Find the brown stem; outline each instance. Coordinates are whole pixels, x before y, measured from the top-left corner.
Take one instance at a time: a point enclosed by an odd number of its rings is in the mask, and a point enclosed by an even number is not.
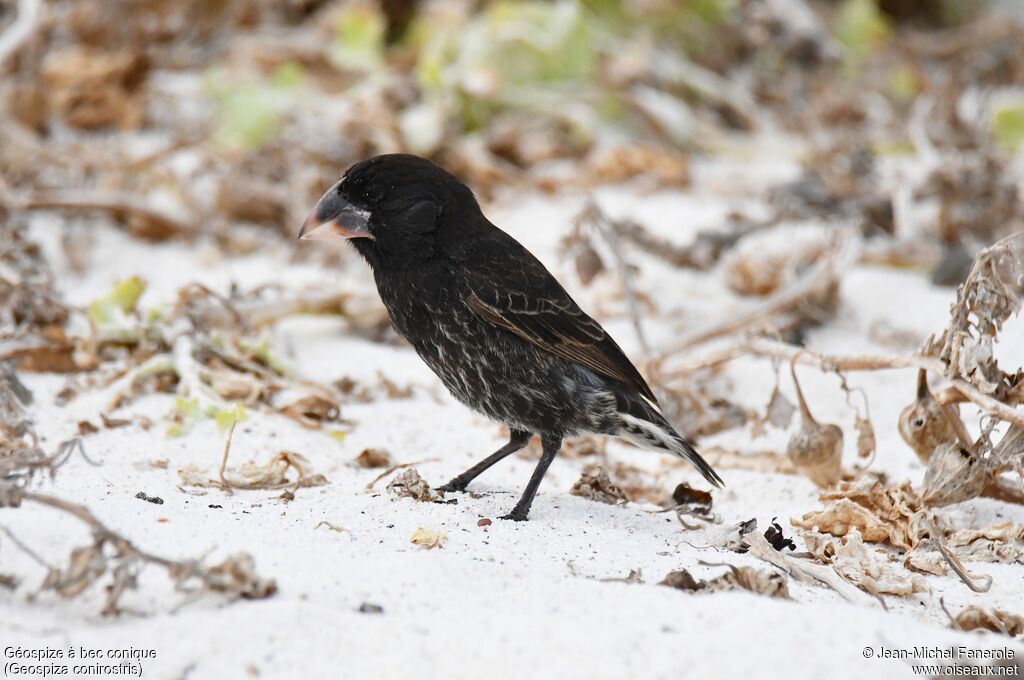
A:
[[[632,277],[629,265],[625,260],[622,254],[622,245],[612,222],[591,199],[578,218],[578,223],[590,222],[606,242],[611,251],[625,296],[632,324],[642,351],[645,357],[650,356],[650,349],[643,328]]]
[[[137,548],[131,541],[112,530],[99,520],[89,509],[84,506],[52,496],[27,491],[22,497],[22,499],[50,507],[72,515],[90,527],[96,536],[105,540],[109,540],[117,546],[119,551],[133,556],[145,561],[156,564],[168,569],[178,569],[185,567],[187,563],[181,563],[157,556]]]
[[[20,203],[19,207],[26,209],[77,209],[106,211],[122,215],[135,215],[156,225],[163,231],[176,235],[194,235],[200,228],[194,221],[181,220],[152,207],[142,204],[134,198],[115,192],[91,191],[68,191],[33,195]]]
[[[802,417],[805,423],[817,424],[809,410],[800,385],[795,372],[795,364],[800,354],[799,352],[790,360],[791,375],[795,388]]]
[[[685,337],[660,354],[654,361],[660,362],[672,355],[690,347],[764,323],[780,314],[796,308],[811,295],[838,278],[841,272],[855,260],[857,248],[855,239],[846,237],[839,240],[830,252],[823,256],[805,276],[788,288],[774,294],[760,306],[695,334]]]
[[[1024,487],[1012,480],[1006,479],[999,477],[994,477],[988,483],[980,495],[1006,502],[1024,505]]]
[[[782,342],[760,338],[755,338],[717,352],[701,359],[690,362],[666,374],[666,377],[679,377],[696,370],[725,363],[741,356],[759,356],[780,358],[818,367],[821,371],[860,371],[917,368],[945,376],[945,365],[937,359],[921,356],[875,355],[829,355]],[[981,392],[975,386],[960,378],[954,378],[949,381],[964,397],[986,413],[1006,422],[1024,426],[1024,410],[1015,408]]]

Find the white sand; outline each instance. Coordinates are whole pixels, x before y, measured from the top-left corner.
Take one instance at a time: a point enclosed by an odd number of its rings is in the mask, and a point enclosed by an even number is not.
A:
[[[705,531],[684,532],[674,518],[638,505],[606,506],[567,494],[585,461],[556,459],[525,524],[497,520],[515,503],[534,462],[513,456],[471,485],[482,497],[459,496],[456,506],[421,503],[363,489],[378,472],[348,465],[364,447],[386,448],[400,462],[437,458],[416,467],[431,484],[440,484],[504,443],[496,425],[456,404],[410,350],[346,337],[338,319],[288,319],[274,331],[278,348],[303,375],[325,381],[347,376],[374,384],[378,371],[397,383],[415,385],[414,398],[344,406],[342,416],[357,423],[343,443],[274,414],[254,413],[236,431],[231,461],[265,461],[282,449],[302,452],[331,483],[301,491],[286,505],[271,491],[183,493],[175,470],[189,463],[216,470],[225,436],[208,420],[175,440],[163,435],[173,396],[146,396],[122,411],[154,419],[149,433],[135,426],[102,431],[84,440],[97,468],[76,457],[40,488],[87,505],[103,520],[152,552],[182,559],[208,553],[212,562],[241,550],[254,554],[259,575],[276,578],[281,592],[267,600],[226,604],[212,596],[183,606],[161,571],[151,567],[141,573],[141,587],[122,601],[133,613],[102,619],[102,591],[64,602],[49,594],[28,600],[44,571],[0,534],[0,572],[26,576],[17,592],[1,591],[0,642],[5,647],[155,648],[158,658],[142,662],[146,678],[477,678],[761,678],[913,678],[911,661],[863,658],[863,648],[965,645],[983,648],[1011,645],[1007,638],[951,631],[938,598],[954,613],[972,602],[1024,613],[1023,566],[970,563],[971,570],[995,577],[991,592],[974,594],[954,576],[925,578],[932,592],[913,598],[886,597],[888,608],[850,605],[828,589],[789,581],[793,602],[739,593],[692,595],[656,585],[670,570],[685,568],[704,578],[724,569],[698,565],[698,560],[771,568],[752,557],[708,548]],[[202,246],[146,245],[98,223],[91,268],[84,276],[60,275],[69,300],[84,305],[117,279],[137,272],[151,283],[143,304],[171,299],[180,285],[197,280],[217,289],[275,281],[297,289],[319,281],[325,290],[372,285],[368,271],[352,255],[343,274],[287,264],[290,244],[270,243],[260,255],[195,266],[213,251]],[[813,347],[836,352],[892,351],[869,340],[870,326],[879,320],[922,337],[945,326],[953,290],[933,288],[918,274],[859,266],[845,279],[838,319],[809,337]],[[661,316],[647,322],[653,345],[663,346],[681,333],[705,327],[753,303],[727,295],[719,274],[678,273],[649,258],[630,254],[642,268],[640,288],[658,291]],[[616,286],[611,278],[583,290],[555,251],[582,199],[528,198],[489,207],[488,214],[547,262],[588,310]],[[814,487],[802,477],[722,470],[728,488],[715,494],[715,509],[727,525],[756,516],[762,530],[777,515],[790,536],[788,520],[820,506]],[[635,209],[650,226],[681,241],[746,202],[742,191],[640,196],[624,188],[601,192],[602,203],[613,214]],[[878,439],[877,468],[919,484],[923,470],[896,432],[896,415],[913,396],[912,371],[850,374],[850,382],[867,390]],[[83,526],[51,510],[29,506],[0,513],[2,523],[51,563],[65,559],[70,546],[89,542]],[[63,409],[53,404],[62,376],[24,375],[35,395],[34,416],[49,448],[75,432],[78,419],[97,419],[99,404],[87,395]],[[804,389],[819,420],[840,423],[848,433],[845,464],[853,464],[852,413],[834,378],[801,368]],[[774,380],[767,361],[743,360],[729,367],[738,402],[763,408]],[[1009,520],[1024,523],[1024,509],[981,498],[943,511],[958,528]],[[691,469],[617,442],[609,445],[610,457],[668,471],[661,478],[667,491],[682,480],[705,486]],[[783,449],[788,434],[775,431],[753,442],[746,427],[705,441],[748,450]],[[638,346],[619,301],[599,305],[617,313],[603,321],[634,357]],[[1014,320],[1000,349],[1009,365],[1024,365],[1024,324]],[[422,550],[408,540],[417,527],[444,529],[450,538],[442,549]],[[54,220],[39,219],[32,230],[60,270]],[[738,171],[709,165],[700,176],[711,189],[732,186]],[[624,576],[639,569],[644,584],[601,581]],[[158,506],[134,498],[139,491],[165,499]],[[358,613],[361,603],[381,605],[384,614]],[[343,534],[318,525],[322,520],[347,529]],[[168,470],[149,465],[155,459],[169,460]]]

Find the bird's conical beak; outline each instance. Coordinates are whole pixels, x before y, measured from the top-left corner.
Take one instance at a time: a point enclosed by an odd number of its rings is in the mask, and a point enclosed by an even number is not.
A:
[[[336,185],[322,197],[313,211],[302,225],[298,238],[305,240],[332,240],[362,238],[374,239],[369,230],[370,212],[357,208],[340,196]]]

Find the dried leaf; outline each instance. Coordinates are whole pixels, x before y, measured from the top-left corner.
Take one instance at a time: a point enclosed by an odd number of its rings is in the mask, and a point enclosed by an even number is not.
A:
[[[585,469],[580,477],[570,490],[570,494],[608,504],[618,504],[626,502],[628,498],[622,489],[611,481],[603,467],[597,466],[592,466]]]
[[[790,539],[785,537],[781,526],[774,517],[771,524],[764,532],[765,539],[777,550],[781,551],[788,547],[791,551],[796,549],[796,544]]]
[[[903,563],[906,568],[919,572],[942,576],[949,572],[949,564],[942,554],[936,551],[923,549],[920,547],[906,553]]]
[[[271,596],[277,592],[277,586],[274,579],[261,579],[255,572],[255,562],[253,556],[246,552],[241,552],[208,569],[204,575],[204,585],[211,591],[226,594],[233,598],[256,599],[263,599]]]
[[[776,385],[773,391],[769,402],[766,408],[766,421],[776,428],[781,429],[788,428],[796,408],[785,396]]]
[[[74,549],[70,554],[68,566],[64,569],[51,568],[40,587],[41,591],[52,590],[65,599],[77,596],[104,575],[107,569],[107,561],[103,554],[101,542],[88,546]]]
[[[975,605],[970,605],[961,611],[955,618],[956,627],[963,630],[986,630],[1014,637],[1019,636],[1024,636],[1024,616],[998,609],[990,609]]]
[[[577,247],[577,251],[574,258],[574,263],[576,271],[582,285],[587,286],[599,274],[605,270],[605,266],[600,256],[590,243],[589,240],[583,240]]]
[[[919,576],[910,573],[896,564],[880,558],[879,553],[868,548],[858,531],[854,528],[842,539],[836,541],[832,563],[837,572],[853,583],[871,594],[879,595],[883,594],[906,595],[927,590],[925,583]]]
[[[857,432],[857,454],[862,459],[870,458],[874,453],[876,449],[876,439],[873,427],[870,420],[857,414],[855,421],[855,428]]]
[[[764,536],[752,530],[743,534],[743,542],[750,554],[771,564],[802,581],[820,583],[828,586],[850,602],[865,602],[868,596],[841,577],[832,567],[801,559],[791,557],[773,548]]]
[[[246,462],[236,469],[228,468],[224,474],[224,480],[230,488],[245,489],[278,489],[290,486],[303,487],[311,487],[325,485],[329,481],[321,474],[314,473],[311,464],[305,456],[295,452],[281,451],[265,464],[259,465],[253,462]],[[218,477],[213,479],[208,472],[191,465],[178,469],[179,477],[183,485],[201,487],[222,487],[224,482]],[[297,479],[289,479],[287,474],[290,469],[295,471]]]
[[[1020,564],[1024,564],[1024,524],[1016,525],[1009,521],[1004,523],[976,529],[961,529],[950,534],[946,539],[947,546],[955,548],[958,555],[967,560]]]
[[[371,448],[366,448],[355,457],[354,461],[360,468],[385,468],[393,464],[390,453],[383,449]]]
[[[710,513],[713,501],[712,496],[710,492],[693,488],[685,482],[682,482],[677,485],[672,494],[672,501],[675,506],[687,506],[687,509],[694,513],[699,514],[706,515]]]
[[[977,497],[984,490],[989,478],[989,473],[984,463],[975,459],[972,454],[960,445],[959,439],[937,446],[928,461],[922,489],[922,497],[925,503],[933,507],[940,507]]]
[[[420,527],[415,530],[410,539],[413,544],[425,549],[442,548],[448,539],[448,534],[442,529],[429,529]]]
[[[781,285],[787,262],[785,256],[756,257],[746,253],[729,253],[722,264],[726,284],[731,290],[741,295],[754,296],[766,296],[776,291]]]
[[[661,584],[689,592],[700,592],[709,593],[736,590],[747,590],[758,594],[787,599],[790,597],[785,576],[777,572],[761,570],[744,566],[723,565],[730,570],[715,578],[705,581],[696,579],[686,570],[673,571],[666,575]]]
[[[976,256],[967,280],[958,290],[957,300],[951,307],[951,322],[940,338],[930,338],[921,353],[935,355],[944,362],[947,368],[947,377],[965,379],[984,393],[1005,400],[1012,381],[996,364],[994,342],[1005,321],[1021,309],[1020,295],[1024,274],[1024,232],[1006,238],[979,252]]]
[[[887,486],[878,480],[865,477],[853,482],[840,482],[835,489],[822,492],[820,499],[827,504],[825,508],[805,514],[801,519],[790,519],[790,523],[795,527],[829,533],[835,536],[844,536],[856,529],[865,541],[889,543],[895,547],[910,550],[928,535],[927,518],[920,498],[907,481],[899,485]]]
[[[690,182],[688,159],[679,152],[652,145],[633,144],[628,146],[619,146],[607,151],[602,151],[587,159],[586,166],[590,180],[596,183],[622,183],[638,177],[655,181],[658,186],[678,188],[687,186]]]
[[[145,77],[148,67],[147,59],[141,54],[125,49],[118,50],[89,48],[77,45],[59,49],[48,54],[42,64],[42,76],[46,85],[51,109],[59,113],[70,126],[92,129],[114,126],[133,129],[141,126],[145,116],[145,108],[141,98],[135,97],[135,92]]]
[[[307,393],[281,406],[277,407],[279,412],[297,421],[307,427],[320,428],[323,423],[337,421],[339,414],[339,405],[337,401],[321,393]]]
[[[406,497],[425,502],[431,502],[436,500],[436,496],[427,482],[421,478],[416,468],[409,468],[404,470],[399,474],[387,485],[386,490],[393,495],[400,498]]]

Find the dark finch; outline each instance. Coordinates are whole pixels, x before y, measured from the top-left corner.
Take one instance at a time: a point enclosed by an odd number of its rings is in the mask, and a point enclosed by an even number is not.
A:
[[[323,196],[299,234],[304,239],[348,239],[371,266],[379,293],[397,332],[405,337],[458,401],[508,426],[512,434],[506,445],[440,488],[445,491],[463,491],[471,480],[502,459],[524,447],[533,433],[541,435],[543,454],[518,504],[506,518],[525,521],[538,488],[564,437],[587,432],[621,436],[647,448],[663,450],[690,461],[710,483],[720,487],[722,480],[686,439],[676,432],[656,408],[656,399],[641,375],[602,327],[582,311],[546,268],[525,248],[486,219],[470,189],[450,173],[423,158],[388,154],[357,163]]]

